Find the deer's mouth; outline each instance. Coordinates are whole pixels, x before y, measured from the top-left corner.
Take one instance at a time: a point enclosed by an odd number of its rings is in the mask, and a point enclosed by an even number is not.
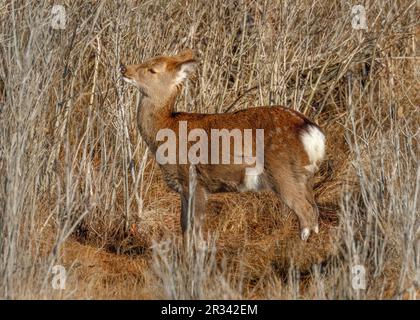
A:
[[[142,95],[147,96],[148,96],[142,87],[138,85],[138,83],[134,80],[130,78],[123,76],[122,79],[129,84],[133,85],[134,86],[139,90]]]
[[[123,76],[122,79],[126,82],[137,87],[138,87],[138,86],[135,80],[131,79],[127,77]]]

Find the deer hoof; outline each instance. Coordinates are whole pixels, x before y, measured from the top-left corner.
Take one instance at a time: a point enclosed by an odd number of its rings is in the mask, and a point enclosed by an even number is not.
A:
[[[303,228],[301,232],[301,239],[304,241],[306,241],[308,238],[310,234],[310,232],[309,228]]]

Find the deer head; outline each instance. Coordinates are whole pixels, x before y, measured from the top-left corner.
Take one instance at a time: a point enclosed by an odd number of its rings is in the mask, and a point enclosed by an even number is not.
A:
[[[163,98],[172,94],[177,90],[179,85],[182,84],[194,68],[196,62],[192,50],[188,49],[174,56],[159,56],[139,64],[127,65],[121,65],[120,68],[121,73],[124,80],[138,88],[145,96],[153,98]]]

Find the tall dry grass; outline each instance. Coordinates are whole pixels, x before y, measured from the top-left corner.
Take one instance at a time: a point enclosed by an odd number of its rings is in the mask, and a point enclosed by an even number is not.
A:
[[[368,30],[356,30],[351,27],[351,9],[356,1],[126,1],[62,1],[67,16],[65,30],[51,28],[53,1],[9,1],[0,2],[0,236],[0,297],[7,298],[266,298],[374,299],[418,297],[420,252],[418,199],[420,175],[418,159],[419,96],[418,31],[419,9],[414,1],[363,1],[367,16]],[[132,63],[160,54],[171,54],[187,47],[194,48],[200,61],[195,77],[188,82],[177,105],[178,110],[204,112],[226,112],[259,105],[285,105],[300,111],[319,123],[327,133],[327,158],[317,176],[316,194],[321,216],[321,232],[307,243],[299,241],[295,216],[270,194],[229,194],[212,197],[200,236],[192,241],[187,252],[181,249],[179,239],[179,200],[163,183],[158,169],[136,129],[135,116],[138,93],[122,84],[118,73],[119,62]],[[66,290],[55,290],[51,285],[55,265],[63,265],[67,271]],[[366,270],[366,290],[354,290],[352,268],[362,264]]]

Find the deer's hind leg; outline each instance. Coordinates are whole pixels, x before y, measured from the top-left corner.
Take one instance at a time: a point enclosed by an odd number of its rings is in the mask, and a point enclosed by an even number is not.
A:
[[[273,191],[278,194],[281,199],[297,216],[299,221],[301,233],[301,239],[305,241],[307,240],[312,229],[317,234],[319,229],[318,224],[318,210],[314,199],[312,179],[312,174],[303,169],[302,170],[295,168],[292,170],[287,170],[287,172],[270,172],[270,180]]]
[[[305,184],[306,188],[306,198],[313,208],[314,216],[313,231],[316,233],[320,232],[319,231],[319,211],[317,205],[315,201],[314,192],[314,185],[313,178],[314,180],[313,174],[308,174],[307,179]]]

